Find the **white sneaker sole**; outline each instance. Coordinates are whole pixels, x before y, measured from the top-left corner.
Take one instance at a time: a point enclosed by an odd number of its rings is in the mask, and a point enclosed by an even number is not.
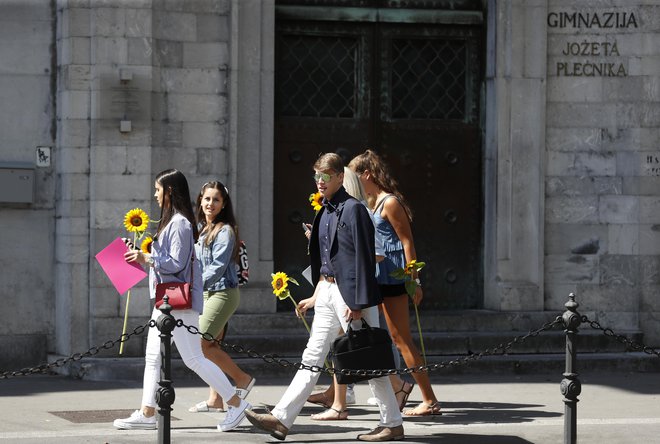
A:
[[[138,423],[129,423],[117,421],[114,421],[113,424],[114,427],[121,430],[157,430],[157,423],[150,424]]]

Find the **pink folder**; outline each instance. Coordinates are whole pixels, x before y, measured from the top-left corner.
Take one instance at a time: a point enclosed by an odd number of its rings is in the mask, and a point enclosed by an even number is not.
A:
[[[128,263],[124,258],[124,254],[127,250],[127,246],[119,236],[95,256],[104,271],[114,286],[120,294],[123,294],[147,276],[147,274],[139,264],[134,262]]]

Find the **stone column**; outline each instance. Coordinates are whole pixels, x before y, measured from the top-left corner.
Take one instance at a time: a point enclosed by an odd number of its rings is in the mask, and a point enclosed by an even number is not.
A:
[[[246,240],[250,266],[250,285],[241,291],[241,304],[238,312],[275,312],[277,299],[272,295],[270,274],[273,270],[273,210],[277,197],[273,195],[274,173],[273,169],[274,69],[274,0],[232,0],[231,31],[230,112],[230,136],[231,170],[230,175],[236,201],[240,202],[239,217],[242,238]]]
[[[485,200],[486,204],[485,225],[485,308],[497,310],[543,310],[543,265],[545,101],[546,75],[546,28],[547,0],[517,0],[493,1],[489,3],[487,80],[485,151],[486,155]]]

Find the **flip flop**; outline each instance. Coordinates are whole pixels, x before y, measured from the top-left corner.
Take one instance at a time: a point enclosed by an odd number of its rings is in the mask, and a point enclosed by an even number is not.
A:
[[[340,411],[331,407],[320,413],[310,415],[310,419],[315,420],[323,421],[348,420],[348,411],[346,410]]]
[[[405,410],[403,413],[404,416],[411,417],[434,416],[438,416],[442,415],[440,403],[436,401],[435,403],[431,404],[424,402],[420,403],[416,408]],[[427,408],[423,411],[418,413],[417,409],[423,407]]]
[[[236,388],[236,395],[241,399],[246,399],[251,390],[254,386],[256,382],[256,378],[253,377],[245,388]]]
[[[210,407],[207,403],[206,401],[202,401],[191,407],[187,410],[192,413],[211,412],[225,412],[225,409],[223,408]]]

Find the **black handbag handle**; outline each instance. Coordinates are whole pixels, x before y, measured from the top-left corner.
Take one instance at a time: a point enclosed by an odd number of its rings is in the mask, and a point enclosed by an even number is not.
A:
[[[346,333],[349,334],[350,334],[355,331],[354,330],[352,327],[352,323],[353,319],[351,317],[348,322],[348,328]],[[370,329],[372,328],[363,317],[361,318],[362,324],[362,329]]]

